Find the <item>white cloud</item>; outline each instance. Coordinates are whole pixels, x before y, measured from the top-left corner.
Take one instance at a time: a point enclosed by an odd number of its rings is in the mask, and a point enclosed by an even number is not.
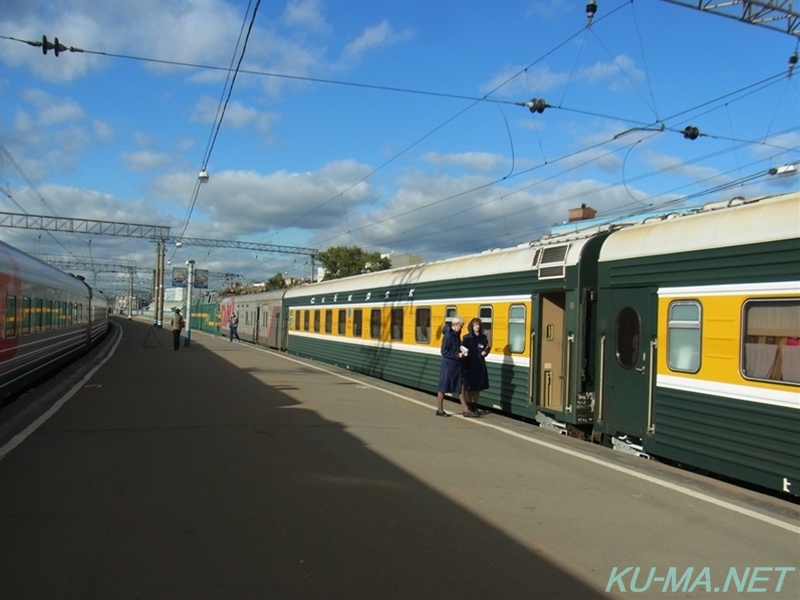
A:
[[[84,116],[84,112],[77,103],[67,98],[62,98],[37,89],[30,89],[22,92],[21,97],[35,109],[36,113],[36,121],[38,125],[47,126],[79,120]]]
[[[321,5],[318,0],[293,0],[287,4],[284,10],[284,19],[287,24],[294,26],[300,26],[312,29],[318,30],[327,28]]]
[[[414,36],[410,29],[406,29],[402,31],[395,31],[387,20],[365,29],[359,37],[346,45],[342,53],[343,59],[348,62],[359,60],[365,54],[371,50],[403,42]]]
[[[239,171],[229,170],[211,174],[211,181],[201,188],[195,211],[196,215],[206,215],[230,239],[287,227],[297,221],[295,228],[314,230],[343,226],[350,212],[375,202],[377,197],[366,182],[352,185],[370,173],[370,167],[351,161],[338,161],[329,164],[314,172],[297,173],[283,170],[264,175],[251,171]],[[196,173],[175,173],[155,179],[151,192],[160,198],[183,199],[196,180]],[[180,205],[184,200],[176,200]]]
[[[579,69],[578,78],[582,79],[591,85],[596,85],[606,83],[611,91],[625,91],[637,86],[646,79],[645,73],[636,67],[635,61],[626,55],[618,55],[610,62],[597,62],[590,66]]]
[[[685,160],[678,157],[649,151],[644,154],[643,160],[648,164],[656,169],[663,175],[678,176],[684,176],[699,181],[705,181],[722,175],[717,168],[691,164],[685,164]]]
[[[486,152],[471,152],[448,154],[442,154],[435,152],[429,152],[422,156],[422,160],[438,166],[455,166],[473,171],[488,172],[498,171],[507,161],[503,156]]]
[[[223,118],[222,127],[229,127],[235,129],[251,128],[263,136],[268,136],[274,123],[278,120],[278,116],[273,113],[262,112],[239,101],[231,101],[227,105]],[[190,115],[190,121],[208,124],[213,124],[217,115],[219,103],[205,95],[197,101]]]
[[[110,125],[103,121],[95,119],[92,123],[92,127],[95,139],[100,142],[106,142],[111,140],[116,136],[114,129]]]
[[[120,156],[123,163],[127,169],[137,172],[143,172],[152,171],[167,166],[173,162],[173,157],[168,154],[160,153],[147,150],[132,152],[123,152]]]
[[[480,86],[481,92],[486,93],[498,89],[494,94],[514,98],[521,102],[530,101],[529,95],[540,98],[543,93],[551,91],[565,84],[569,78],[568,74],[553,72],[546,66],[538,66],[526,71],[523,66],[509,66],[496,74],[491,80]]]

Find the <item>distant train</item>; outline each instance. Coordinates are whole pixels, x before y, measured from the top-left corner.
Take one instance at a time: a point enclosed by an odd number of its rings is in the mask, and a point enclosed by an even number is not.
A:
[[[609,445],[640,456],[652,456],[800,496],[800,193],[777,196],[735,200],[616,226],[582,223],[570,233],[554,234],[518,247],[259,294],[224,297],[217,312],[219,332],[226,334],[230,311],[238,312],[240,338],[422,390],[436,391],[442,326],[451,316],[481,317],[493,348],[487,359],[491,387],[481,394],[481,404],[503,413],[536,420],[541,426]]]
[[[101,292],[94,290],[82,280],[52,267],[0,241],[0,291],[6,303],[0,315],[0,406],[8,397],[16,394],[62,365],[86,352],[108,332],[108,300]]]

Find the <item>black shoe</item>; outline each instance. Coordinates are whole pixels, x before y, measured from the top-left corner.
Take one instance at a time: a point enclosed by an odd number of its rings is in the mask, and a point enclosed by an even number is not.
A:
[[[478,413],[471,411],[467,411],[469,412],[463,412],[463,417],[468,418],[476,418],[480,416]]]
[[[437,410],[436,412],[436,416],[445,417],[449,417],[452,416],[444,411],[441,411]]]

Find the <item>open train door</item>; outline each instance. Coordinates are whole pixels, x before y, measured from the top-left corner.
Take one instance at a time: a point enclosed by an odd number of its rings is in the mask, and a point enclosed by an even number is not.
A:
[[[601,369],[600,396],[596,410],[597,423],[607,433],[632,435],[642,439],[652,430],[656,358],[657,294],[655,289],[641,288],[615,288],[607,291],[609,298],[601,319],[600,336]]]

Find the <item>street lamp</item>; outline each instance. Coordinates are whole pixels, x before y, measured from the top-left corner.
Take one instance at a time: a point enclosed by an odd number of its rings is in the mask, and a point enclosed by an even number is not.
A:
[[[186,323],[184,346],[189,348],[191,340],[191,314],[192,292],[194,284],[194,274],[195,260],[191,259],[186,261],[188,268],[188,277],[187,286],[185,319]]]

